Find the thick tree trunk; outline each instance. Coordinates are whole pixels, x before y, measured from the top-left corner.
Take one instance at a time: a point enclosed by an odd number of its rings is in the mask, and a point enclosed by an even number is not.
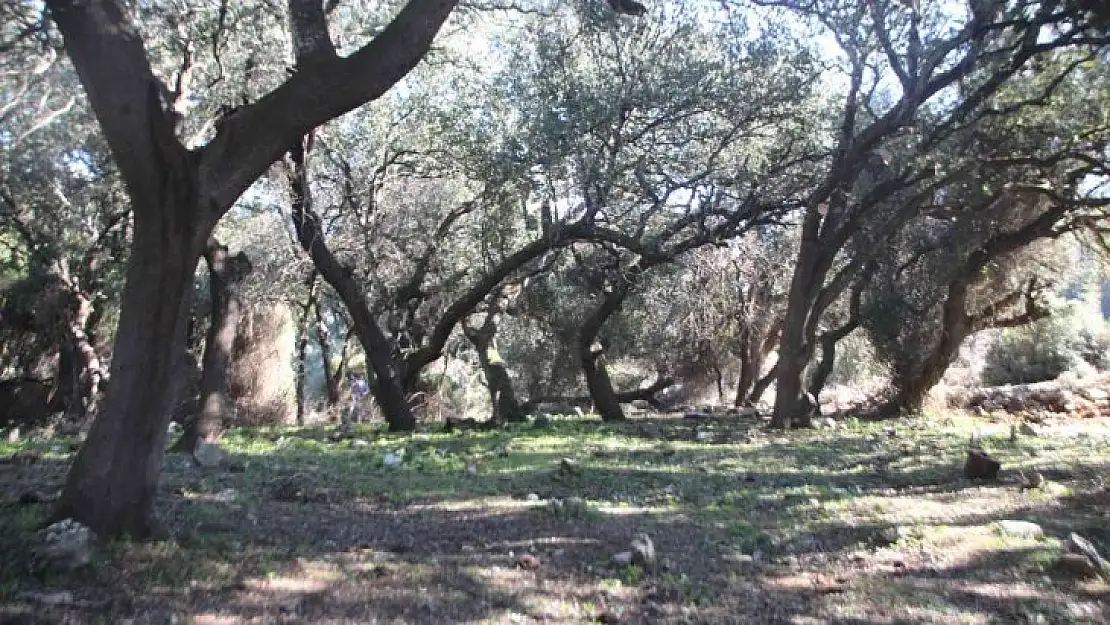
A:
[[[349,272],[341,266],[327,247],[319,217],[313,209],[309,187],[306,151],[302,144],[294,147],[289,152],[294,170],[291,179],[293,196],[292,215],[299,243],[309,255],[321,277],[336,291],[351,316],[353,328],[361,343],[375,376],[372,386],[373,393],[391,431],[410,431],[415,429],[416,421],[402,386],[399,368],[392,355],[392,346],[380,328],[369,308],[362,290]]]
[[[601,346],[597,344],[597,339],[604,324],[620,307],[631,288],[634,280],[644,271],[641,267],[634,271],[628,271],[621,280],[604,298],[600,304],[585,320],[578,336],[578,355],[595,408],[604,421],[620,421],[626,419],[609,376]]]
[[[626,418],[609,376],[604,357],[600,350],[592,350],[587,346],[579,353],[588,389],[596,410],[604,421],[621,421]]]
[[[491,422],[497,423],[510,422],[520,422],[525,420],[525,412],[516,394],[506,365],[496,348],[496,313],[486,313],[486,319],[481,327],[475,328],[463,325],[464,333],[477,352],[480,366],[486,379],[491,401]]]
[[[202,249],[197,236],[172,219],[188,212],[183,206],[168,206],[164,214],[136,213],[136,224],[111,369],[111,382],[103,408],[74,462],[54,515],[56,519],[73,518],[102,536],[126,534],[145,536],[152,530],[152,510],[164,453],[168,421],[175,397],[177,365],[184,348],[194,271]]]
[[[777,428],[806,427],[811,426],[809,407],[805,399],[804,373],[813,355],[814,345],[805,337],[813,305],[824,278],[823,274],[817,275],[820,254],[818,242],[803,236],[791,283],[790,292],[779,345],[775,380],[776,384],[774,410],[770,426]]]
[[[752,393],[759,379],[764,360],[764,356],[755,341],[749,340],[742,350],[740,361],[740,373],[737,385],[734,406],[739,407],[753,405],[759,397],[753,397]]]
[[[211,320],[205,340],[199,398],[199,410],[186,424],[181,438],[175,446],[178,451],[191,452],[199,441],[216,442],[222,433],[225,419],[233,411],[233,402],[229,395],[229,377],[236,334],[243,307],[238,291],[241,281],[251,272],[251,265],[244,252],[230,257],[227,248],[211,238],[204,253],[209,269],[209,288],[212,305]]]

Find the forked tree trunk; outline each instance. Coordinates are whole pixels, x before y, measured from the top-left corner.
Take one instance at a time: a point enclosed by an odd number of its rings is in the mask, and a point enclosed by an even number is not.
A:
[[[86,441],[76,457],[53,518],[74,518],[100,535],[148,535],[151,530],[151,513],[161,470],[170,411],[175,399],[177,363],[184,348],[194,274],[203,240],[173,217],[189,214],[188,198],[181,198],[177,206],[167,206],[165,211],[136,211],[134,235],[111,369],[111,385],[99,418],[93,423]]]
[[[131,199],[135,225],[111,369],[111,383],[104,405],[73,465],[54,515],[58,519],[72,517],[103,537],[127,533],[140,535],[148,533],[174,393],[176,365],[184,349],[194,271],[204,244],[218,220],[294,141],[317,127],[384,94],[426,55],[435,36],[458,2],[454,0],[409,0],[371,41],[341,59],[333,51],[322,6],[302,2],[291,24],[296,45],[297,71],[269,94],[223,118],[212,140],[202,148],[189,151],[177,138],[172,107],[193,97],[183,79],[171,94],[153,71],[130,4],[119,0],[46,0],[50,16],[64,37],[65,46],[122,176]]]
[[[199,441],[216,442],[222,433],[226,417],[232,412],[233,404],[229,394],[229,378],[236,332],[244,308],[238,292],[241,281],[251,272],[251,265],[244,252],[230,257],[227,248],[214,239],[209,239],[205,255],[209,270],[209,285],[212,304],[211,320],[205,340],[199,398],[199,410],[186,424],[181,437],[175,447],[176,451],[191,452]]]

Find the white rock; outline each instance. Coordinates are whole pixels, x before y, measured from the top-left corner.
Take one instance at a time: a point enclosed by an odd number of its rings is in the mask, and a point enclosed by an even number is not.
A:
[[[1034,540],[1043,538],[1045,534],[1043,529],[1039,524],[1027,521],[1017,520],[1001,520],[994,524],[996,530],[1000,533],[1014,537]]]
[[[613,562],[619,566],[627,566],[631,564],[633,559],[633,553],[630,551],[624,551],[616,554],[612,557]]]
[[[403,449],[396,452],[387,453],[383,459],[383,464],[388,467],[395,467],[401,465],[403,461],[403,455],[404,451]]]

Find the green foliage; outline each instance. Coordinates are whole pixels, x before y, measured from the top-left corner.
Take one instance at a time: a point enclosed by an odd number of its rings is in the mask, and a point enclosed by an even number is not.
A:
[[[1065,314],[1020,327],[1003,331],[991,345],[982,372],[982,383],[990,385],[1011,384],[1023,384],[1053,379],[1080,363],[1080,335]]]

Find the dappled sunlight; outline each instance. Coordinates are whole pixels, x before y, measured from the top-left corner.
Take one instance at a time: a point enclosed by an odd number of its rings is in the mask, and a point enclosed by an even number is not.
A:
[[[243,467],[234,471],[198,469],[168,461],[158,507],[175,535],[171,540],[115,544],[104,552],[102,568],[73,585],[100,584],[110,576],[138,610],[192,611],[198,622],[246,622],[285,618],[317,623],[369,620],[387,614],[408,622],[585,622],[608,610],[632,622],[727,622],[738,612],[752,623],[767,615],[784,622],[984,622],[1009,602],[1031,605],[1049,615],[1066,615],[1072,604],[1096,601],[1106,585],[1061,581],[1051,569],[1069,530],[1105,540],[1094,528],[1105,525],[1105,442],[1072,438],[1025,441],[1011,449],[992,439],[1016,468],[1030,460],[1066,490],[1022,491],[1015,470],[994,483],[973,483],[960,475],[963,432],[910,427],[894,438],[867,424],[845,427],[823,442],[815,431],[779,435],[774,442],[726,443],[691,440],[689,424],[679,417],[654,421],[661,441],[626,435],[642,425],[562,424],[541,434],[524,425],[469,436],[384,435],[371,428],[337,437],[338,428],[271,430],[260,444],[249,430],[237,431],[224,443]],[[613,561],[641,531],[650,535],[659,559],[655,571]],[[1000,519],[1034,519],[1051,535],[1046,540],[1004,536],[993,525]],[[44,460],[5,488],[58,474],[54,460]],[[751,430],[751,422],[722,420],[713,426],[722,439]],[[401,462],[390,467],[381,458],[402,448]],[[1052,455],[1029,456],[1024,449],[1052,447]],[[535,570],[519,563],[524,555],[535,557]]]

